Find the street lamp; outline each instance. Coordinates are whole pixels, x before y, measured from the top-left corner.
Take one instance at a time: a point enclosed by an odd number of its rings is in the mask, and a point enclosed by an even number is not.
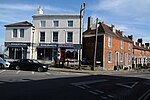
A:
[[[82,34],[81,30],[81,26],[82,16],[84,18],[82,15],[83,11],[84,13],[85,7],[85,3],[83,3],[83,7],[81,4],[80,11],[80,29],[79,42],[80,46],[79,51],[79,70],[81,66],[81,43],[82,45],[81,40],[81,32]]]

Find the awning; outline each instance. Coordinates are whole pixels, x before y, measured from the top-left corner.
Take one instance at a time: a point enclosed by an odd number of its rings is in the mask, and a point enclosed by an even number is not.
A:
[[[28,46],[26,45],[10,45],[6,48],[28,48]]]

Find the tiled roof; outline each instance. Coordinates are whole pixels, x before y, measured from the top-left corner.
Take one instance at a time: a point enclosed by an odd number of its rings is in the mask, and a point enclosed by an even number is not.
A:
[[[25,22],[20,22],[7,25],[3,25],[6,27],[22,27],[33,26],[32,23],[31,23],[27,21],[23,21]]]
[[[99,27],[98,29],[99,33],[98,31],[99,35],[101,33],[109,34],[117,38],[122,39],[129,42],[134,42],[132,40],[125,36],[123,36],[120,30],[116,30],[115,34],[111,29],[112,28],[107,25],[103,23],[99,22]],[[85,35],[90,35],[95,34],[95,31],[96,29],[92,30],[88,30],[83,33]]]
[[[150,51],[150,49],[148,48],[142,47],[144,46],[135,45],[134,44],[133,49],[143,50],[148,51]]]

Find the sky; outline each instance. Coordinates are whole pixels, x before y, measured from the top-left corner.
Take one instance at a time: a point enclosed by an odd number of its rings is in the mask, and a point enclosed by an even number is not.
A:
[[[84,30],[86,30],[87,26],[87,19],[90,15],[91,16],[93,17],[93,21],[94,23],[97,17],[102,23],[102,20],[105,24],[109,25],[113,24],[118,29],[122,31],[123,31],[124,35],[133,35],[134,41],[137,41],[138,38],[143,38],[143,42],[147,42],[150,43],[150,0],[0,0],[0,46],[4,45],[5,37],[5,29],[4,25],[10,24],[23,21],[28,21],[32,23],[32,15],[36,14],[37,12],[37,7],[42,6],[45,15],[46,14],[79,14],[80,6],[84,3],[86,4],[85,8],[84,17]]]

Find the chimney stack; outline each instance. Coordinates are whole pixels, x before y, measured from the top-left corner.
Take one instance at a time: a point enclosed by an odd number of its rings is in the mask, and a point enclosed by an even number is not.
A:
[[[150,43],[145,43],[146,48],[150,47]]]
[[[137,42],[142,44],[143,41],[141,37],[140,39],[137,40]]]
[[[111,24],[111,29],[115,34],[115,25]]]
[[[39,8],[37,10],[37,14],[43,14],[43,11],[41,6],[39,6]]]
[[[129,35],[128,38],[133,41],[133,35]]]
[[[91,30],[93,22],[93,18],[91,17],[92,16],[88,17],[88,24],[87,29],[90,30]]]

